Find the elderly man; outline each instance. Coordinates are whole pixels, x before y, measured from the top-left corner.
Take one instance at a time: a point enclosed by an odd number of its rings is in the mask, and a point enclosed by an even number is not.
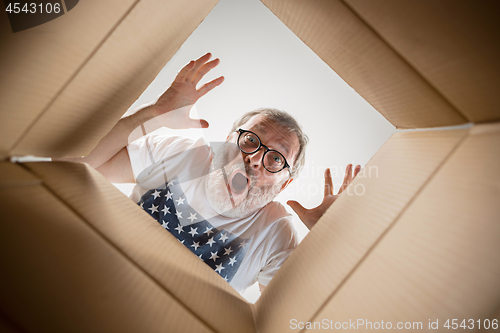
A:
[[[180,71],[169,89],[154,103],[119,121],[88,156],[81,159],[65,159],[87,162],[112,182],[136,182],[131,198],[190,250],[240,292],[257,281],[262,291],[298,243],[291,222],[291,216],[282,205],[272,200],[297,176],[303,165],[307,140],[297,122],[285,112],[273,109],[259,109],[246,114],[236,121],[225,142],[215,153],[202,139],[193,141],[187,138],[146,135],[160,127],[185,128],[208,127],[207,121],[190,119],[189,111],[198,99],[223,82],[224,78],[220,77],[197,89],[197,85],[206,73],[219,64],[219,59],[211,60],[209,53],[189,63]],[[325,198],[320,206],[309,210],[294,201],[288,203],[310,229],[337,197],[332,192],[333,187],[328,169],[325,175]],[[354,176],[349,165],[341,191],[345,188],[359,170],[358,166],[354,171]]]

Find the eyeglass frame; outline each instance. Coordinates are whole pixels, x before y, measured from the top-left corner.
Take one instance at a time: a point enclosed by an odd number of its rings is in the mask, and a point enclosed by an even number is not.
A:
[[[278,151],[270,148],[263,144],[259,136],[253,132],[248,130],[244,130],[240,128],[239,129],[235,131],[235,132],[239,133],[237,141],[237,145],[241,152],[245,153],[246,154],[253,154],[257,152],[263,147],[265,148],[265,152],[263,153],[262,160],[262,165],[268,172],[273,173],[278,173],[285,169],[286,168],[288,168],[289,173],[291,177],[291,173],[290,166],[288,163],[284,155]],[[275,171],[271,171],[265,166],[264,159],[265,155],[270,151],[272,151],[277,153],[282,156],[285,162],[281,170]],[[259,145],[255,150],[251,152],[247,152],[245,151],[241,148],[239,143],[241,136],[244,133],[250,133],[254,135],[259,141]]]

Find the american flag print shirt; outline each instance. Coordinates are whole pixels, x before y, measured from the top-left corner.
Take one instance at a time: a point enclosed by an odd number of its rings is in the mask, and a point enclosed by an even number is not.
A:
[[[230,282],[237,271],[245,255],[247,248],[247,242],[225,230],[216,228],[195,210],[190,205],[179,184],[175,185],[177,180],[172,180],[159,188],[147,191],[140,199],[139,206],[147,212],[166,230],[176,237],[179,241],[219,274],[225,281]]]

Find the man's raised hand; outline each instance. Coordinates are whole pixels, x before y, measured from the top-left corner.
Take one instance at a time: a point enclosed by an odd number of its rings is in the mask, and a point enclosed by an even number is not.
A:
[[[288,201],[287,204],[294,210],[305,225],[310,229],[315,225],[320,218],[339,196],[345,189],[359,172],[362,166],[358,165],[355,167],[353,173],[353,165],[349,164],[346,168],[346,172],[344,178],[343,183],[336,195],[333,194],[333,184],[330,169],[326,169],[324,174],[325,180],[324,197],[322,203],[317,207],[310,209],[304,208],[301,204],[296,201]]]
[[[171,85],[167,90],[157,101],[153,106],[154,113],[158,116],[165,118],[162,122],[168,127],[173,128],[205,128],[209,126],[207,120],[193,119],[189,118],[189,114],[190,110],[197,100],[220,84],[224,81],[224,77],[222,76],[211,81],[205,84],[198,89],[197,86],[200,81],[206,74],[220,63],[219,59],[210,60],[212,54],[208,53],[198,59],[190,62],[182,68]]]

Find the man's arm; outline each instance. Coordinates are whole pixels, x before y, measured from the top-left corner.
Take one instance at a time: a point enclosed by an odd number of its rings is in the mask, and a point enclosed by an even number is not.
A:
[[[116,183],[134,183],[136,182],[128,152],[126,147],[124,147],[114,156],[106,162],[100,166],[95,169],[107,178],[109,182]]]
[[[97,169],[118,154],[128,145],[130,134],[142,124],[154,118],[153,104],[142,109],[130,116],[120,119],[116,125],[112,129],[87,156],[79,158],[64,158],[58,160],[81,162],[87,163],[94,168]]]
[[[87,163],[96,169],[112,182],[135,182],[126,146],[137,139],[163,126],[174,128],[207,128],[209,123],[205,120],[191,119],[189,115],[190,110],[199,98],[223,82],[224,77],[220,77],[205,84],[198,90],[196,86],[206,73],[219,64],[219,59],[208,62],[211,57],[210,52],[195,61],[191,61],[179,72],[171,86],[167,90],[154,104],[145,107],[130,116],[121,119],[87,156],[80,158],[63,158],[54,160],[81,162]]]

